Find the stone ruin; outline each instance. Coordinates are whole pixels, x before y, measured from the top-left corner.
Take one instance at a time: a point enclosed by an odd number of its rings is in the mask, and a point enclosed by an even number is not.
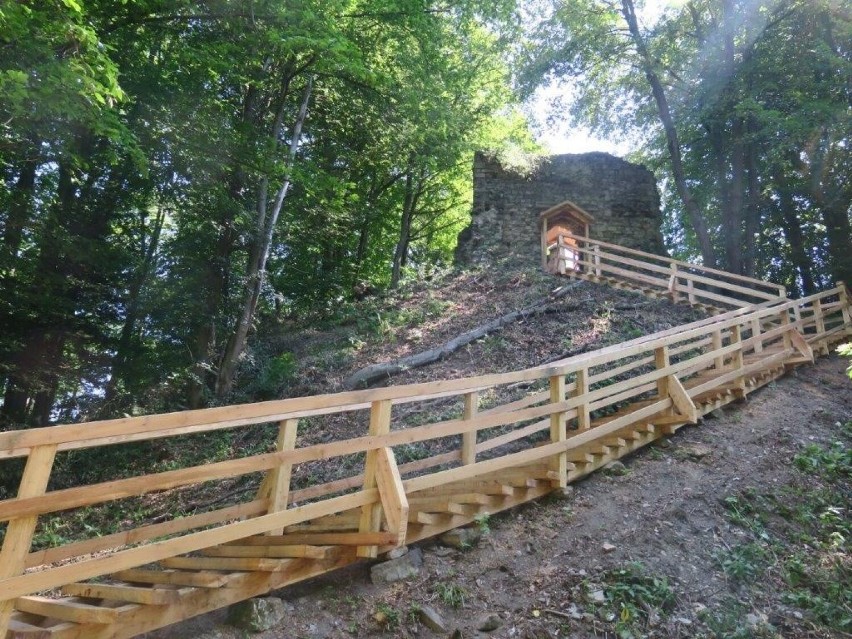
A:
[[[648,169],[605,153],[567,154],[547,157],[527,176],[503,168],[498,161],[477,152],[474,161],[474,193],[471,225],[460,233],[455,262],[465,265],[491,263],[504,260],[515,263],[538,264],[542,263],[542,234],[540,213],[568,201],[591,216],[588,237],[662,255],[665,251],[661,232],[662,218],[659,194],[654,176]]]

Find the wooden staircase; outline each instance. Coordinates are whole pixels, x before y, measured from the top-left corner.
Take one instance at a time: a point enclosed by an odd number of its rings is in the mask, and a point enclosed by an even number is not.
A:
[[[713,317],[543,366],[516,372],[203,410],[0,433],[0,461],[27,457],[17,498],[0,501],[0,520],[8,521],[0,559],[0,635],[7,638],[84,639],[131,637],[250,598],[438,534],[545,495],[700,418],[715,409],[742,398],[799,365],[806,364],[852,333],[849,303],[844,285],[801,300],[785,300],[782,287],[679,263],[613,245],[576,238],[585,258],[578,269],[565,274],[689,303],[714,313]],[[241,428],[275,422],[280,433],[273,451],[199,466],[53,491],[46,490],[56,455],[79,449]],[[31,545],[38,519],[75,508],[98,508],[123,499],[254,473],[266,473],[258,495],[243,503],[33,551]],[[298,446],[300,420],[344,413],[356,415],[367,411],[368,430],[348,439]],[[459,399],[462,417],[409,428],[393,429],[393,406]],[[362,456],[364,467],[350,477],[298,490],[290,489],[294,469],[301,464],[344,464]],[[398,465],[395,457],[402,445],[450,438],[442,452]],[[479,411],[484,394],[523,383],[538,387],[524,397]]]

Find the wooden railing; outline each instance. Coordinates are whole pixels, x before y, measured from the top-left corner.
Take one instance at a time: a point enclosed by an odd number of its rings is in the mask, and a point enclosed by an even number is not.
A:
[[[647,288],[668,294],[675,301],[683,301],[693,304],[699,303],[724,308],[735,308],[786,297],[785,287],[753,278],[677,260],[584,237],[566,233],[560,237],[554,248],[575,252],[580,255],[576,265],[569,265],[582,274],[594,278],[612,278],[635,284],[637,288],[643,289]],[[572,269],[557,265],[558,272],[565,272]]]
[[[357,532],[330,536],[358,546],[358,556],[371,556],[408,540],[409,498],[450,484],[499,472],[545,464],[546,470],[538,476],[559,487],[586,471],[591,453],[607,442],[617,441],[627,430],[655,423],[690,424],[715,406],[705,398],[722,389],[741,397],[789,366],[809,360],[849,334],[852,326],[846,289],[842,286],[798,300],[780,301],[781,288],[763,287],[756,296],[775,290],[771,300],[550,364],[514,372],[216,408],[0,433],[0,468],[7,474],[14,458],[27,458],[17,497],[0,502],[0,521],[8,521],[0,557],[0,637],[4,636],[13,608],[32,612],[44,603],[24,596],[262,534],[279,533],[298,524],[360,508]],[[56,490],[47,490],[56,457],[76,450],[247,427],[277,422],[280,434],[274,451],[190,467]],[[36,550],[30,547],[39,519],[77,508],[99,508],[125,499],[260,472],[267,476],[254,499],[219,509]],[[460,417],[403,429],[393,417],[394,406],[458,398]],[[346,478],[294,490],[289,485],[296,465],[324,463],[358,470]],[[353,435],[347,439],[310,443],[313,432],[300,430],[300,425],[324,415],[348,415]],[[586,266],[621,276],[610,266],[612,245],[587,241],[582,249],[589,258]],[[697,287],[706,275],[680,269],[680,263],[654,258],[670,266],[678,288],[683,283],[697,297],[712,294]],[[482,397],[503,397],[505,388],[524,382],[535,390],[523,398],[479,410]],[[432,441],[436,454],[404,464],[395,461],[401,446]],[[714,288],[730,287],[731,294],[744,295],[744,278],[736,277],[737,285],[714,280]],[[664,273],[650,260],[643,268],[657,279]],[[719,292],[708,299],[739,299]]]

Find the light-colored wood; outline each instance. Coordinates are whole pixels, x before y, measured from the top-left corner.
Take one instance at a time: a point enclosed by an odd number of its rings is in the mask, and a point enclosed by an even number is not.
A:
[[[37,516],[31,515],[9,521],[0,553],[0,581],[23,573],[37,522]],[[43,494],[47,487],[57,450],[57,445],[46,445],[33,448],[27,460],[17,494],[19,499],[22,499]],[[5,637],[14,607],[14,602],[10,600],[12,595],[4,596],[0,593],[0,637]]]
[[[269,471],[270,485],[269,512],[276,512],[287,508],[293,464],[285,462]],[[276,443],[276,450],[281,452],[294,450],[297,438],[299,419],[287,419],[280,423],[278,437]],[[284,531],[270,531],[270,534],[280,534]]]
[[[667,369],[670,365],[670,359],[668,347],[664,345],[659,347],[654,350],[654,354],[655,366],[658,371]],[[670,376],[658,377],[656,385],[658,397],[669,397],[669,382]]]
[[[477,442],[477,431],[471,431],[463,434],[462,439],[461,459],[463,464],[470,464],[475,463]],[[471,392],[464,395],[464,408],[463,419],[470,420],[474,418],[478,412],[479,392]]]
[[[550,415],[550,442],[564,442],[567,438],[567,420],[564,412],[557,412]],[[564,452],[555,456],[550,462],[550,468],[558,478],[555,482],[556,487],[567,487],[567,466],[568,460]],[[554,404],[560,404],[565,401],[566,381],[564,376],[558,375],[550,378],[550,401]]]
[[[673,375],[668,378],[667,390],[678,414],[684,417],[686,421],[693,424],[697,423],[699,416],[697,408],[689,394],[680,381],[676,376]]]
[[[131,586],[126,584],[111,584],[76,583],[63,586],[60,591],[65,595],[91,599],[102,599],[149,605],[163,605],[174,603],[179,597],[178,591],[174,589]]]
[[[588,368],[577,368],[573,394],[573,398],[579,398],[588,397],[589,393],[590,378]],[[591,425],[590,411],[591,412],[590,404],[588,401],[577,405],[576,410],[577,428],[581,431],[588,430]]]
[[[219,588],[227,584],[230,578],[229,576],[214,572],[196,571],[190,572],[174,570],[159,570],[129,569],[110,575],[114,578],[131,583],[155,584],[205,588]]]
[[[389,530],[397,535],[396,545],[401,546],[405,544],[405,539],[408,519],[409,505],[395,459],[393,451],[389,448],[382,448],[377,451],[376,481],[378,488],[384,514],[387,521]]]
[[[222,557],[194,557],[172,557],[165,559],[160,562],[166,568],[197,570],[242,571],[251,571],[270,572],[279,570],[286,566],[291,559],[279,559],[248,557],[244,558]]]
[[[89,623],[102,624],[113,623],[119,618],[120,610],[116,608],[109,608],[91,605],[64,599],[54,599],[38,596],[18,597],[15,603],[16,610],[50,618],[79,623]]]
[[[391,400],[378,400],[371,405],[369,432],[372,436],[384,435],[390,432],[392,405]],[[363,506],[359,524],[358,532],[379,532],[381,512],[377,504],[367,504]],[[365,463],[363,489],[367,490],[375,488],[377,484],[378,449],[367,450]],[[360,546],[357,550],[357,556],[365,558],[376,558],[379,549],[375,546]]]
[[[296,545],[312,544],[322,546],[333,546],[337,545],[350,546],[374,545],[381,546],[396,543],[397,534],[389,532],[377,532],[375,533],[288,533],[278,536],[269,536],[251,537],[238,540],[229,545],[253,546]]]
[[[722,334],[721,331],[714,331],[711,335],[711,347],[713,351],[720,351],[723,346]],[[722,355],[718,355],[714,360],[714,368],[719,371],[723,370],[725,366],[725,360]]]
[[[224,544],[219,546],[204,549],[200,552],[208,557],[253,558],[299,558],[324,559],[328,557],[330,548],[325,546],[301,544],[289,545],[272,544],[267,546],[253,545]]]

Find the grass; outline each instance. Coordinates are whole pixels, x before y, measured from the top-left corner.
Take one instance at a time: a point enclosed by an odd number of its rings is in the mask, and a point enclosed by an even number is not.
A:
[[[462,586],[453,583],[439,582],[436,586],[436,592],[441,602],[455,609],[463,607],[464,605],[467,592]]]
[[[713,556],[734,587],[764,582],[778,588],[785,603],[800,610],[809,623],[846,634],[852,632],[852,555],[849,550],[852,539],[852,519],[849,515],[849,505],[852,501],[852,452],[848,444],[852,427],[849,423],[843,429],[843,441],[836,441],[827,446],[808,444],[792,460],[798,473],[791,485],[763,495],[747,491],[724,499],[727,519],[750,535],[750,540],[734,547],[718,550]],[[726,619],[734,613],[727,609],[705,620],[718,639],[737,639],[758,634],[740,635]]]
[[[644,632],[648,627],[653,617],[664,617],[673,609],[676,602],[675,595],[666,577],[648,572],[644,565],[639,562],[633,562],[607,571],[601,577],[606,602],[601,605],[603,617],[614,621],[616,634],[623,638],[645,636]],[[587,590],[591,587],[587,584]]]

